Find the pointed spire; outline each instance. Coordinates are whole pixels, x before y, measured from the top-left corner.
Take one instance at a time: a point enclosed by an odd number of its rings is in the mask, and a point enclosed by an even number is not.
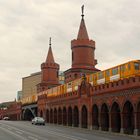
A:
[[[86,27],[84,19],[84,4],[81,8],[82,12],[82,16],[81,14],[82,17],[79,30],[78,34],[77,39],[89,39]]]
[[[83,20],[84,16],[84,5],[82,5],[81,10],[82,11],[82,15],[81,15]]]
[[[51,47],[51,38],[50,36],[49,45],[49,49],[46,61],[46,63],[55,63],[54,60],[54,59]]]

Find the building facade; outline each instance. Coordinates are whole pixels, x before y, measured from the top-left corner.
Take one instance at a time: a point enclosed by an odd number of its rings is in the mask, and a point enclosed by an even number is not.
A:
[[[22,98],[24,98],[34,94],[37,94],[37,86],[35,86],[41,82],[41,72],[37,72],[35,73],[34,73],[29,76],[22,78]]]

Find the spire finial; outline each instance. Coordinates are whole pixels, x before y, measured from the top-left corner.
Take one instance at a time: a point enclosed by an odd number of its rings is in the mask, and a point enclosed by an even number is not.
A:
[[[82,12],[82,16],[81,14],[83,20],[84,14],[84,6],[83,4],[81,8]]]
[[[51,38],[50,36],[49,43],[50,48],[51,46]]]

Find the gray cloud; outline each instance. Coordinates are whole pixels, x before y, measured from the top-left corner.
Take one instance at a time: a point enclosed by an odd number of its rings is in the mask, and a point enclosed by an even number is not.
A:
[[[55,61],[60,64],[61,70],[65,70],[71,67],[71,52],[70,41],[76,38],[78,31],[81,17],[80,16],[81,13],[80,8],[82,4],[85,4],[85,18],[86,24],[90,38],[96,41],[96,58],[98,59],[98,63],[97,67],[101,69],[105,69],[118,64],[134,59],[139,59],[140,46],[140,8],[139,10],[140,1],[136,0],[133,2],[130,0],[119,0],[115,1],[109,0],[87,0],[89,1],[81,0],[59,0],[59,2],[56,0],[11,0],[13,1],[5,0],[1,0],[0,3],[0,67],[0,86],[1,94],[0,102],[12,100],[16,97],[16,92],[21,89],[21,78],[35,72],[40,71],[40,64],[45,61],[48,49],[48,42],[50,35],[52,38],[52,47],[54,55]]]

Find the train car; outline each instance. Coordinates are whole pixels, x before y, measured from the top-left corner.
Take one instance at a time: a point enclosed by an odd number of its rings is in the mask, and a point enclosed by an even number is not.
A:
[[[66,88],[67,90],[66,91],[67,93],[72,92],[72,82],[68,82],[67,84],[66,82]]]
[[[82,80],[82,78],[78,78],[80,79],[77,79],[73,81],[72,82],[72,91],[77,91],[78,90],[78,86],[81,84]]]
[[[88,75],[83,78],[83,77],[80,78],[62,85],[48,89],[40,93],[39,95],[42,94],[47,94],[48,97],[56,96],[67,93],[75,91],[79,90],[78,89],[78,87],[84,79],[85,77],[87,81],[88,82],[93,86],[99,85],[111,82],[120,80],[121,79],[137,76],[140,76],[140,60],[133,60],[135,61],[130,61],[126,63],[115,66],[106,70],[101,71]],[[25,98],[24,98],[21,100],[22,104],[26,104],[34,102],[38,101],[37,100],[37,95],[31,95],[33,96],[29,96]]]
[[[130,61],[126,63],[119,65],[110,69],[109,70],[109,75],[108,77],[110,77],[105,79],[107,79],[106,82],[109,80],[109,82],[116,81],[120,79],[122,79],[132,77],[139,75],[140,75],[140,61],[138,60],[133,60],[135,61]],[[105,76],[107,77],[107,75]]]
[[[47,96],[49,97],[53,96],[53,89],[51,88],[49,89],[47,89]]]
[[[90,82],[93,85],[98,85],[107,83],[120,80],[120,79],[132,77],[136,76],[140,76],[140,60],[133,60],[135,61],[130,61],[126,63],[116,66],[106,70],[95,73],[89,76]]]
[[[58,87],[53,87],[52,89],[52,93],[50,93],[54,95],[52,96],[57,96],[58,94]]]

